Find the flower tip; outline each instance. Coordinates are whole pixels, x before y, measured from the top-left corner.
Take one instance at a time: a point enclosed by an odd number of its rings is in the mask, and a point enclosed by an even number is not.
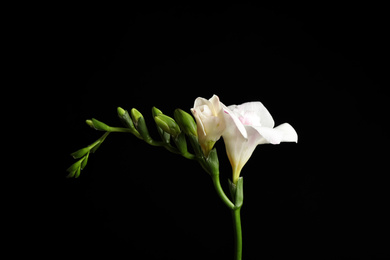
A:
[[[88,119],[87,121],[86,119],[86,124],[90,126],[91,128],[95,129],[94,125],[93,124],[92,120]]]
[[[197,114],[196,113],[196,110],[193,108],[190,109],[190,110],[193,115]]]
[[[124,116],[126,112],[123,108],[119,107],[118,106],[117,111],[118,115],[121,117],[123,117]]]

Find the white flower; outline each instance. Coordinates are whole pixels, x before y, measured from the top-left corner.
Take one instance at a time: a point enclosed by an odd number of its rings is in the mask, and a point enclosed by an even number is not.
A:
[[[224,106],[221,102],[224,112],[226,128],[222,135],[225,143],[227,154],[233,169],[233,183],[237,183],[241,170],[252,154],[257,145],[269,143],[274,144],[278,144],[281,142],[297,142],[298,137],[296,132],[290,124],[286,123],[280,125],[274,128],[274,120],[268,111],[261,102],[250,102],[239,105],[232,105],[228,107]]]
[[[199,97],[194,101],[194,106],[191,111],[195,118],[197,123],[198,140],[201,147],[206,158],[213,147],[215,142],[219,140],[225,128],[225,121],[223,113],[222,104],[219,100],[218,96],[213,95],[209,100]]]

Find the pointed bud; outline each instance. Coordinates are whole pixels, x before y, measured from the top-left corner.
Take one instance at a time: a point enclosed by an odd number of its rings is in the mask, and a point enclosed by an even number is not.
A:
[[[117,108],[118,116],[124,125],[128,128],[132,130],[132,132],[137,138],[142,139],[141,135],[139,133],[134,126],[133,122],[130,116],[130,115],[127,110],[125,110],[120,107]]]
[[[94,128],[95,130],[106,131],[108,132],[111,131],[109,126],[100,121],[96,120],[97,119],[92,118],[92,120],[86,120],[86,123],[90,126]]]
[[[162,111],[155,107],[152,108],[152,113],[153,117],[155,117],[159,115],[163,114]]]
[[[170,141],[171,135],[163,130],[162,128],[157,125],[157,129],[160,136],[162,140],[166,143],[170,143]],[[152,112],[153,118],[154,118],[159,115],[161,115],[163,114],[161,110],[160,110],[155,107],[152,108]]]
[[[117,110],[118,115],[120,118],[124,116],[126,114],[126,110],[122,109],[124,108],[118,107]]]
[[[71,153],[71,156],[75,159],[81,158],[82,157],[88,153],[89,153],[89,152],[91,148],[91,147],[88,146],[88,147],[83,148],[78,150],[78,151]]]
[[[137,109],[133,108],[131,111],[131,116],[135,126],[138,127],[138,122],[140,118],[143,118],[143,116]]]
[[[86,120],[86,122],[90,127],[95,129],[94,125],[93,124],[92,120],[88,120],[90,119]]]
[[[198,136],[197,135],[197,126],[192,116],[184,111],[180,109],[176,109],[174,113],[174,117],[177,123],[184,132],[188,135]]]
[[[81,170],[85,168],[87,164],[89,156],[89,153],[87,153],[83,160],[84,161],[82,161],[80,166]]]
[[[79,160],[70,166],[66,171],[70,173],[67,175],[67,178],[71,178],[74,177],[77,172],[80,171],[81,161],[82,163],[83,159],[81,159]]]
[[[121,109],[123,108],[117,107],[118,115],[123,124],[127,127],[131,129],[134,129],[133,121],[131,119],[129,114],[127,110]]]
[[[154,117],[157,125],[166,132],[173,136],[175,136],[179,135],[181,131],[179,126],[175,121],[174,119],[170,117],[163,114]]]

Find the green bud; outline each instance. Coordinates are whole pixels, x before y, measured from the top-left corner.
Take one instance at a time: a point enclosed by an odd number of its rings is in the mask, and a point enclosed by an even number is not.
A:
[[[149,134],[144,117],[141,114],[141,117],[139,117],[137,122],[136,125],[137,129],[139,133],[143,139],[145,141],[150,144],[152,144],[154,141]]]
[[[152,108],[152,113],[153,117],[155,117],[159,115],[163,114],[161,110],[160,110],[155,107]]]
[[[173,136],[177,136],[181,131],[179,126],[175,121],[174,119],[170,117],[163,114],[161,114],[159,115],[154,117],[154,119],[157,125],[164,131],[168,133]]]
[[[157,125],[157,129],[160,136],[162,140],[166,143],[170,143],[170,141],[171,135],[163,130],[162,128]],[[159,115],[161,115],[163,114],[161,110],[160,110],[155,107],[152,108],[152,112],[153,118],[154,118]]]
[[[198,136],[197,135],[197,126],[192,116],[186,112],[180,109],[176,109],[174,112],[174,117],[177,123],[184,132],[188,135]]]
[[[120,107],[117,108],[118,116],[123,124],[128,128],[132,130],[132,132],[137,138],[142,139],[141,135],[139,133],[134,126],[133,122],[130,116],[130,115],[127,110],[125,110]]]
[[[135,126],[138,127],[138,122],[140,118],[143,118],[143,116],[137,109],[133,108],[131,111],[131,116]]]
[[[74,172],[78,169],[76,168],[79,168],[82,161],[82,160],[83,159],[79,160],[70,166],[67,170],[67,172]]]
[[[88,152],[81,163],[80,168],[83,169],[86,167],[89,156],[89,154]]]
[[[78,150],[78,151],[71,153],[71,156],[75,159],[81,158],[82,157],[88,153],[89,153],[89,152],[91,148],[92,147],[86,147],[84,148]]]
[[[124,108],[118,107],[117,110],[118,116],[121,117],[125,116],[126,112],[126,110],[122,109]]]
[[[88,120],[90,119],[86,120],[86,122],[90,127],[95,129],[94,125],[93,124],[92,120]]]
[[[81,167],[79,167],[76,171],[74,177],[77,178],[80,176],[81,171]]]
[[[86,120],[86,123],[90,126],[94,128],[96,130],[104,131],[108,132],[110,131],[110,127],[104,123],[93,118],[91,119],[93,120]]]
[[[123,124],[127,127],[131,129],[134,129],[133,121],[132,121],[128,112],[128,111],[125,110],[119,107],[117,108],[118,114],[118,115]]]
[[[71,178],[75,176],[76,172],[77,173],[77,177],[78,177],[82,161],[83,161],[83,158],[79,160],[70,166],[67,170],[67,172],[69,172],[68,176],[67,174],[67,178]]]

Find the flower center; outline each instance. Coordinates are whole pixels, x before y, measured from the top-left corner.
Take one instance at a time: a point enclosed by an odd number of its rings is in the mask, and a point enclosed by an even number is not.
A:
[[[206,116],[213,116],[213,114],[209,107],[206,105],[200,106],[200,112],[201,112]]]

